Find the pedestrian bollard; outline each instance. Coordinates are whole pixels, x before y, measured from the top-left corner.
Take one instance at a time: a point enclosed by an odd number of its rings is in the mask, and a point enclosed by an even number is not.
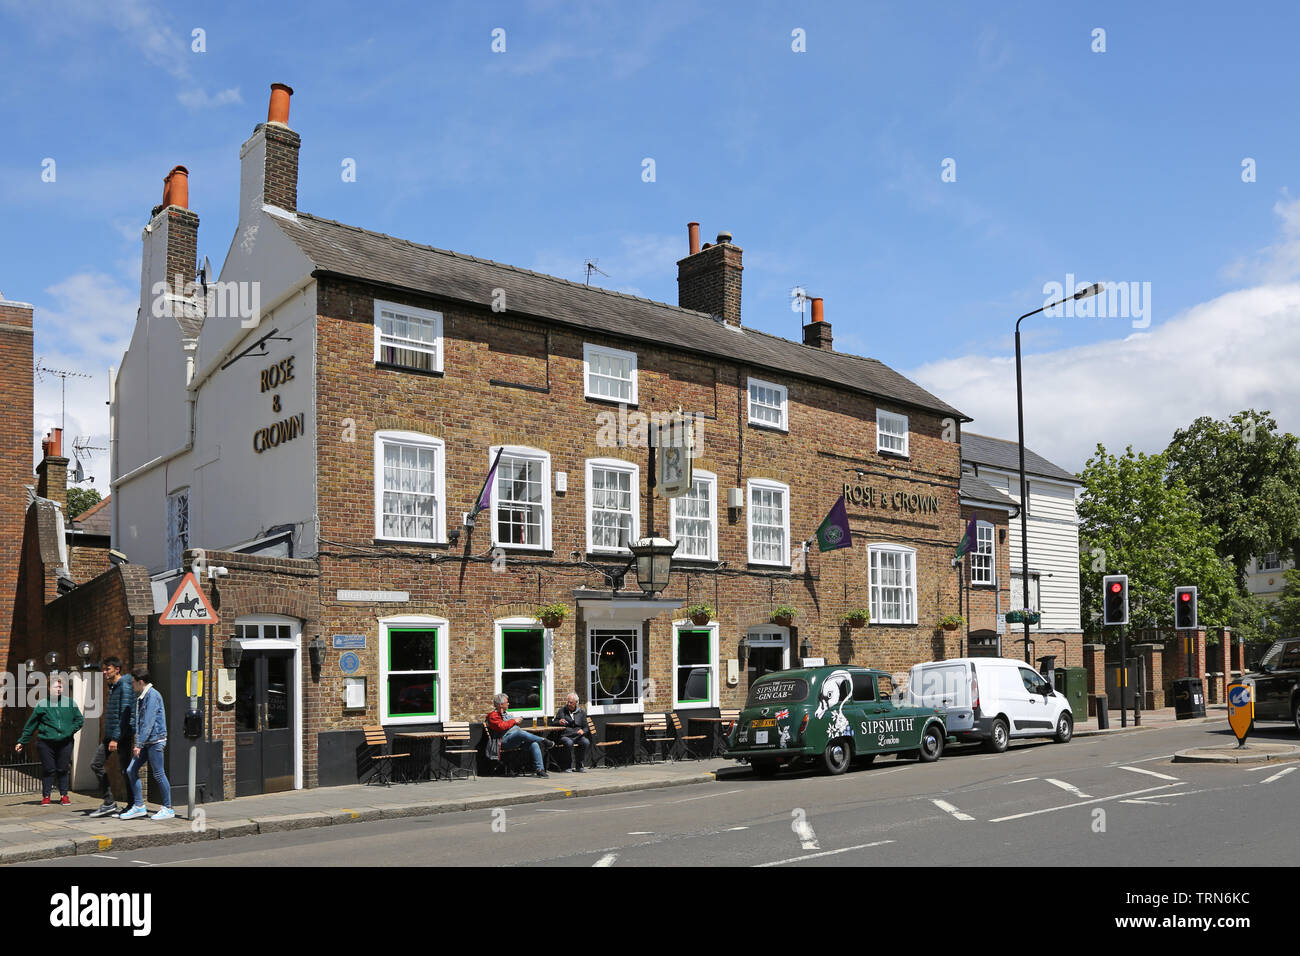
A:
[[[1097,724],[1099,730],[1105,730],[1109,729],[1108,707],[1108,701],[1105,696],[1099,695],[1095,697],[1095,701]]]

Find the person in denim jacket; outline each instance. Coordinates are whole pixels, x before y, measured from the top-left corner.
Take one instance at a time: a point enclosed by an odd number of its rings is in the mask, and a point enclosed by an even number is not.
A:
[[[149,672],[142,667],[133,672],[136,700],[133,720],[135,739],[132,758],[126,769],[127,781],[131,788],[132,806],[119,815],[118,819],[134,819],[147,815],[139,773],[143,765],[147,763],[158,787],[162,808],[150,818],[156,820],[167,820],[175,817],[171,799],[170,786],[165,772],[164,759],[167,732],[164,703],[160,693],[152,684]]]

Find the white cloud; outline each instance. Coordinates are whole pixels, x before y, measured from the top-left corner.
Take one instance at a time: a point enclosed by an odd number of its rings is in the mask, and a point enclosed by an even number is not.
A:
[[[1276,242],[1251,256],[1239,259],[1224,270],[1227,277],[1234,280],[1245,279],[1270,283],[1288,282],[1300,278],[1300,199],[1291,200],[1289,195],[1285,195],[1274,204],[1273,211],[1280,220],[1280,235]]]
[[[219,92],[214,95],[209,95],[204,89],[196,89],[179,92],[177,98],[180,103],[190,109],[195,110],[232,104],[243,103],[239,88],[231,88]]]
[[[1175,431],[1203,414],[1221,418],[1246,408],[1270,410],[1282,429],[1300,433],[1300,390],[1295,387],[1295,360],[1300,354],[1300,283],[1279,283],[1229,293],[1189,309],[1148,332],[1118,339],[1026,355],[1023,362],[1026,445],[1061,466],[1077,472],[1100,442],[1113,452],[1130,445],[1147,452],[1163,450]],[[1014,357],[969,356],[929,363],[905,374],[975,419],[967,430],[1014,440],[1017,434]]]

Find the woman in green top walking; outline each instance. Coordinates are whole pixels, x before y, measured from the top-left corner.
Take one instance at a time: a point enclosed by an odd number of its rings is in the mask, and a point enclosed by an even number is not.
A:
[[[83,715],[72,699],[63,696],[63,683],[61,678],[55,677],[50,681],[50,692],[45,701],[34,707],[15,748],[20,754],[25,744],[35,736],[37,750],[44,768],[42,807],[50,805],[52,787],[57,775],[62,805],[69,805],[69,771],[75,735],[84,724]]]

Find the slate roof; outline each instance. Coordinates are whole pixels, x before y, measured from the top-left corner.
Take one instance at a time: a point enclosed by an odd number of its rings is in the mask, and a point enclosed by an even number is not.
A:
[[[536,272],[392,237],[299,212],[296,217],[276,216],[271,219],[317,267],[317,274],[337,275],[483,307],[492,301],[494,288],[505,288],[509,311],[575,328],[676,347],[707,356],[723,355],[749,365],[841,387],[963,421],[970,418],[875,359],[811,347],[746,327],[736,329],[704,313],[621,293],[588,286]]]
[[[111,494],[93,505],[71,521],[71,530],[83,534],[103,536],[111,536],[112,507]]]
[[[961,454],[964,461],[1015,472],[1019,471],[1019,446],[1017,442],[999,439],[963,431],[961,438]],[[1083,484],[1078,477],[1025,448],[1025,473],[1079,485]]]
[[[988,503],[1011,508],[1014,513],[1018,513],[1018,506],[1007,494],[995,488],[974,475],[963,473],[960,479],[959,493],[962,500],[969,500]]]

